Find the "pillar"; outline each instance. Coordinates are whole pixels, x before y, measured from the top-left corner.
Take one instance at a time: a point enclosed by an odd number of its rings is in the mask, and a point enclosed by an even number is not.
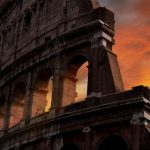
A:
[[[139,150],[140,148],[140,138],[141,128],[143,125],[143,124],[140,119],[144,116],[143,115],[142,113],[140,114],[136,114],[138,113],[134,114],[133,115],[132,120],[130,122],[132,126],[132,139],[134,139],[132,143],[132,150]]]
[[[7,95],[5,105],[5,110],[4,123],[4,128],[5,132],[8,130],[10,121],[11,105],[10,101],[12,100],[10,100],[12,96],[11,97],[12,93],[11,84],[10,84]]]
[[[3,130],[4,128],[4,122],[5,108],[5,102],[6,104],[5,100],[2,104],[1,102],[0,111],[0,130]],[[3,101],[3,97],[1,100]],[[3,106],[3,104],[4,104],[4,105]]]
[[[53,78],[53,91],[52,96],[51,109],[55,109],[57,113],[59,111],[59,107],[60,109],[62,105],[62,101],[63,87],[63,77],[57,73],[56,73]]]
[[[63,83],[64,85],[63,81],[64,77],[63,78],[64,74],[63,69],[62,62],[60,54],[59,53],[56,57],[56,60],[54,68],[55,68],[52,81],[53,81],[52,97],[51,105],[51,109],[55,110],[56,115],[58,112],[59,114],[59,111],[62,106],[63,89]],[[60,48],[60,43],[58,42],[57,41],[56,46],[57,44],[56,49],[58,49]]]
[[[93,134],[90,127],[88,126],[86,127],[84,127],[82,131],[84,135],[84,149],[87,150],[92,150],[93,146],[92,145],[93,138]]]
[[[26,92],[24,106],[24,119],[26,123],[28,123],[31,117],[32,109],[32,101],[33,95],[32,80],[32,73],[30,72],[29,71],[27,81]]]
[[[92,95],[90,96],[97,94],[100,96],[107,94],[112,93],[119,91],[123,91],[125,89],[124,88],[120,71],[117,59],[117,57],[112,51],[113,39],[113,35],[107,33],[103,31],[102,31],[98,33],[93,35],[94,36],[90,39],[91,45],[90,56],[91,58],[89,67],[88,84],[88,95]]]
[[[135,124],[134,126],[133,124],[132,130],[133,134],[132,132],[133,136],[133,140],[134,138],[132,145],[132,150],[140,150],[140,134],[141,126],[139,124]]]
[[[60,150],[63,146],[64,142],[62,137],[61,136],[57,136],[57,138],[56,136],[54,140],[53,138],[52,149],[53,150]]]

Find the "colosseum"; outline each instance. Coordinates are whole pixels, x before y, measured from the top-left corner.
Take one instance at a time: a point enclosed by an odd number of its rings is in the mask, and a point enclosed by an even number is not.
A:
[[[142,86],[133,87],[131,90],[125,91],[116,55],[113,53],[112,48],[115,42],[114,37],[114,13],[104,7],[98,6],[94,7],[91,0],[5,0],[1,3],[0,10],[0,150],[96,150],[106,150],[110,149],[117,150],[150,150],[150,88]],[[83,69],[80,76],[77,75],[81,68]],[[83,87],[86,89],[83,95],[81,93]],[[77,90],[80,81],[83,85]]]

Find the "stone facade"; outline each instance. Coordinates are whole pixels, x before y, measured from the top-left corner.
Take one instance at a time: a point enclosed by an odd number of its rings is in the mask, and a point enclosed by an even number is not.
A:
[[[108,145],[112,146],[116,149],[135,150],[148,150],[150,147],[148,140],[150,139],[149,128],[149,110],[150,90],[146,87],[141,86],[135,87],[129,91],[124,91],[124,88],[116,55],[112,51],[112,47],[114,43],[114,14],[105,8],[101,7],[93,8],[91,0],[6,0],[2,5],[0,11],[0,102],[0,146],[2,150],[30,150],[35,149],[42,150],[46,150],[50,149],[55,150],[102,150],[109,149]],[[75,102],[76,92],[76,76],[79,69],[84,62],[88,62],[88,73],[87,94],[86,98],[79,102]],[[46,100],[51,100],[51,106],[49,111],[45,112]]]

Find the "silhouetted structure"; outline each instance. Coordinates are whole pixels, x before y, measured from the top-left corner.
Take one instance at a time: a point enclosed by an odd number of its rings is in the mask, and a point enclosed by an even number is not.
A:
[[[116,55],[112,51],[112,47],[114,43],[114,14],[105,8],[101,7],[94,9],[90,0],[6,0],[2,5],[0,11],[0,106],[0,125],[1,129],[0,136],[0,145],[2,150],[30,150],[34,149],[41,150],[106,150],[110,149],[121,150],[150,150],[150,130],[149,126],[150,114],[150,90],[146,87],[140,86],[128,91],[124,91],[123,84]],[[88,71],[87,96],[79,102],[75,101],[76,96],[77,72],[85,62],[88,62]],[[49,100],[49,111],[45,112],[47,104]]]

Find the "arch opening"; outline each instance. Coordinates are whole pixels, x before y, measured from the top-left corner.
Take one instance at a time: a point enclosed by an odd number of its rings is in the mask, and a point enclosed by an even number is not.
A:
[[[87,95],[87,90],[88,76],[88,70],[87,65],[88,67],[88,63],[86,60],[86,62],[82,64],[82,65],[79,69],[76,76],[77,80],[76,86],[76,90],[77,94],[75,98],[75,102],[77,102],[83,99],[85,99],[85,98]]]
[[[77,102],[81,101],[85,99],[87,95],[88,72],[88,67],[87,69],[88,63],[86,56],[80,55],[78,56],[77,56],[72,59],[71,60],[68,65],[67,68],[66,73],[65,71],[63,90],[62,106],[64,106],[72,104],[76,102]]]
[[[97,150],[128,150],[127,145],[127,144],[123,138],[119,136],[113,135],[115,136],[111,136],[103,140],[102,142],[99,146]]]
[[[72,144],[67,144],[63,146],[60,150],[79,150],[79,149],[76,145]]]
[[[33,94],[32,111],[32,117],[37,116],[48,111],[49,111],[50,107],[51,107],[52,91],[53,86],[52,79],[53,78],[51,70],[47,69],[40,71],[38,75],[37,81],[36,81]]]
[[[26,90],[25,84],[22,82],[18,83],[15,86],[15,88],[13,98],[11,105],[10,121],[9,127],[12,127],[17,124],[23,119],[24,107],[24,102]]]

